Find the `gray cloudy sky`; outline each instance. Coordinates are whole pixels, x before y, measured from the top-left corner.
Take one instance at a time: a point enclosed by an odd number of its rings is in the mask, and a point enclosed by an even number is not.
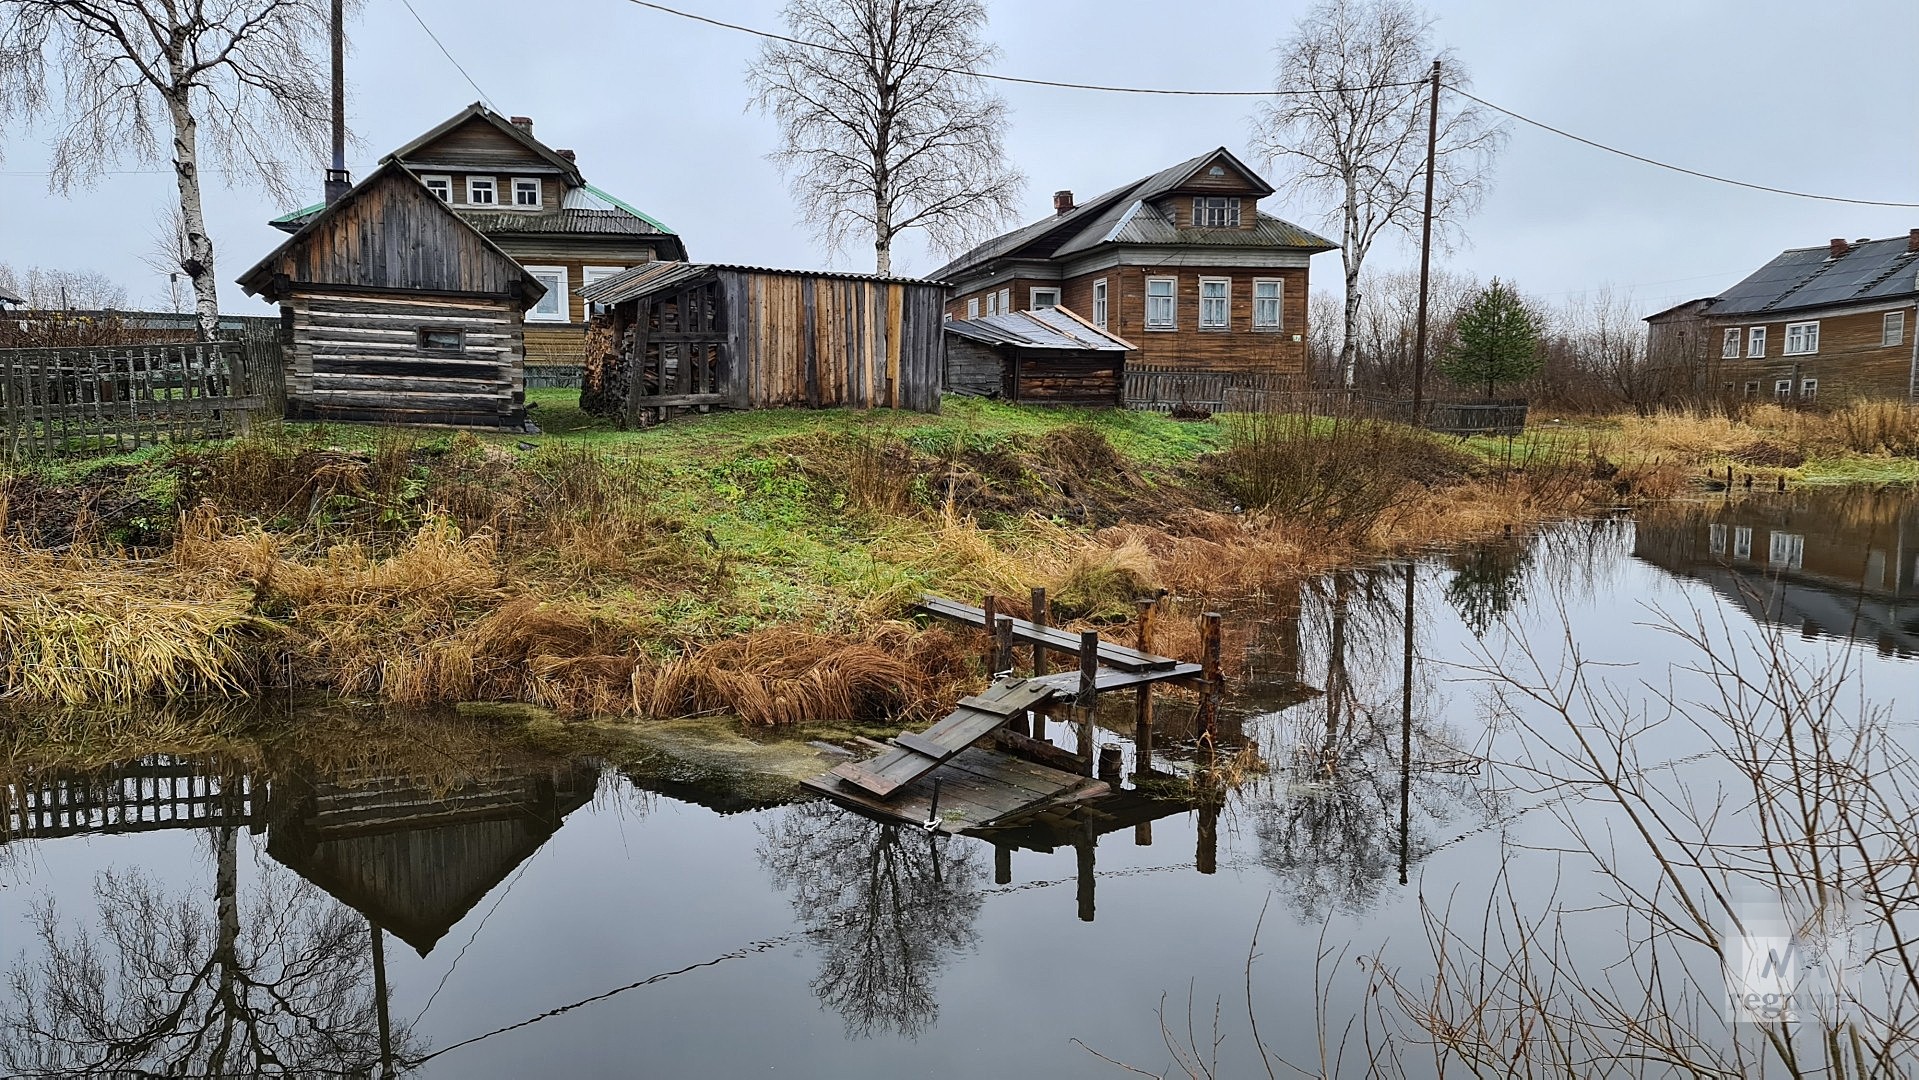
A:
[[[1919,4],[1911,0],[1609,0],[1591,3],[1430,1],[1439,41],[1455,47],[1485,99],[1582,135],[1674,163],[1773,186],[1863,198],[1919,203]],[[544,142],[576,150],[587,179],[678,229],[695,259],[789,266],[821,265],[827,257],[796,219],[781,178],[763,157],[777,141],[772,123],[746,109],[741,72],[757,48],[754,39],[611,0],[414,0],[415,7],[501,113],[531,115]],[[1642,313],[1723,289],[1784,247],[1818,245],[1830,237],[1896,236],[1919,224],[1919,210],[1841,205],[1746,191],[1653,169],[1516,124],[1490,196],[1448,264],[1484,278],[1499,275],[1552,302],[1604,284],[1632,292]],[[998,72],[1071,81],[1214,89],[1253,89],[1270,82],[1274,45],[1306,7],[1304,0],[992,0],[991,35],[1005,51]],[[1023,220],[1047,215],[1055,188],[1095,194],[1220,144],[1245,154],[1248,99],[1155,98],[1001,84],[1013,110],[1007,147],[1029,179]],[[8,131],[0,171],[0,263],[97,270],[124,282],[136,302],[162,302],[165,285],[139,261],[173,189],[164,168],[102,177],[96,187],[59,198],[46,191],[46,131]],[[382,155],[478,97],[398,0],[367,0],[348,63],[356,178]],[[264,222],[283,210],[256,190],[213,187],[207,194],[226,308],[259,309],[231,281],[284,237]],[[672,0],[677,7],[777,30],[780,0]],[[1323,229],[1326,207],[1273,201],[1269,211]],[[942,257],[909,243],[895,264],[910,273],[934,269]],[[1317,288],[1336,287],[1339,256],[1328,252],[1313,263]],[[1408,266],[1415,253],[1401,244],[1375,250],[1372,266]],[[836,265],[868,270],[871,252],[848,251]],[[320,162],[309,185],[317,201]]]

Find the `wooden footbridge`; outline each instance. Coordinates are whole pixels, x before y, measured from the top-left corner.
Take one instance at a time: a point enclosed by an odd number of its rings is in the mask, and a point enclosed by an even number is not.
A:
[[[922,733],[904,732],[886,744],[872,744],[878,755],[863,761],[845,763],[803,784],[861,813],[951,834],[1000,827],[1010,822],[1111,795],[1119,780],[1120,746],[1096,747],[1095,711],[1100,693],[1132,690],[1136,705],[1136,776],[1151,772],[1154,686],[1164,683],[1195,685],[1200,689],[1199,725],[1203,741],[1215,734],[1219,688],[1219,616],[1208,612],[1203,623],[1201,663],[1188,663],[1149,652],[1158,600],[1141,602],[1134,648],[1103,641],[1096,630],[1075,634],[1049,626],[1045,590],[1034,590],[1029,621],[998,614],[993,596],[980,608],[933,596],[923,597],[917,609],[926,615],[991,632],[989,662],[995,678],[983,692],[960,699],[952,713]],[[1065,712],[1077,726],[1076,746],[1071,751],[1048,741],[1047,717]],[[1073,657],[1076,667],[1053,674],[1048,671],[1051,654]],[[1032,675],[1016,676],[1020,654],[1030,648]]]

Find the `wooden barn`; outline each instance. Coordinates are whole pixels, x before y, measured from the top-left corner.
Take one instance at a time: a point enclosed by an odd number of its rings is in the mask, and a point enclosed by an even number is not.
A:
[[[525,425],[523,314],[546,290],[533,275],[429,191],[407,167],[391,161],[316,215],[283,244],[238,280],[246,291],[279,304],[292,341],[287,392],[289,418],[519,429]]]
[[[581,291],[587,301],[607,307],[602,349],[588,355],[582,390],[582,407],[635,427],[689,408],[879,407],[938,411],[944,342],[941,330],[945,285],[920,280],[729,265],[659,262],[596,282]]]
[[[1057,306],[946,322],[948,339],[943,384],[948,391],[1004,398],[1009,401],[1042,404],[1114,406],[1123,405],[1125,362],[1137,348],[1123,338],[1099,328],[1065,308]]]

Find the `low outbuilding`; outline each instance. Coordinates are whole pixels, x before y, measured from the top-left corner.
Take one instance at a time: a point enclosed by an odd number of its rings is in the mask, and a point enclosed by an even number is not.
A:
[[[521,429],[526,425],[523,314],[546,293],[541,282],[434,194],[406,166],[391,160],[308,221],[293,236],[238,280],[246,291],[280,305],[289,340],[288,418]]]
[[[946,322],[948,341],[943,387],[951,392],[1000,397],[1013,402],[1064,405],[1115,406],[1123,405],[1125,363],[1137,348],[1125,339],[1097,327],[1066,308],[1056,306]]]

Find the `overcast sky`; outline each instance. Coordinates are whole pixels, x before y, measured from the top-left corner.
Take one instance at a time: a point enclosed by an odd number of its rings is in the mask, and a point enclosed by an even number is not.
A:
[[[1772,186],[1861,198],[1919,203],[1919,4],[1911,0],[1608,0],[1602,3],[1432,1],[1438,40],[1456,49],[1481,97],[1564,129],[1658,159]],[[746,109],[741,73],[758,46],[753,39],[612,0],[412,0],[420,15],[501,113],[533,116],[541,140],[574,151],[588,180],[676,228],[694,259],[795,267],[823,265],[828,257],[796,219],[782,179],[764,157],[778,137],[770,121]],[[1515,123],[1490,196],[1448,264],[1483,278],[1498,275],[1553,303],[1605,284],[1632,292],[1641,313],[1724,289],[1782,249],[1844,237],[1893,237],[1919,225],[1919,210],[1845,205],[1753,192],[1661,171]],[[1183,88],[1252,89],[1270,83],[1274,46],[1307,5],[1299,0],[992,0],[990,34],[1003,50],[999,73],[1059,80]],[[1012,108],[1007,148],[1028,179],[1022,221],[1047,215],[1057,188],[1094,195],[1221,144],[1246,154],[1248,99],[1158,98],[1000,84]],[[140,262],[174,189],[164,168],[116,174],[63,198],[46,190],[47,131],[7,131],[0,171],[0,263],[97,270],[125,283],[135,303],[163,303],[165,284]],[[353,173],[480,97],[397,0],[367,0],[348,60]],[[283,210],[257,190],[212,186],[206,196],[228,310],[263,310],[230,282],[284,237],[264,222]],[[676,6],[751,25],[777,29],[780,0],[674,0]],[[1267,211],[1330,233],[1326,206],[1272,201]],[[906,273],[931,271],[943,258],[910,241],[895,262]],[[1312,264],[1316,289],[1337,287],[1339,255],[1328,252]],[[1376,249],[1371,266],[1410,266],[1416,253],[1401,244]],[[835,265],[870,270],[871,251],[848,251]],[[317,202],[323,164],[316,161],[309,186]]]

